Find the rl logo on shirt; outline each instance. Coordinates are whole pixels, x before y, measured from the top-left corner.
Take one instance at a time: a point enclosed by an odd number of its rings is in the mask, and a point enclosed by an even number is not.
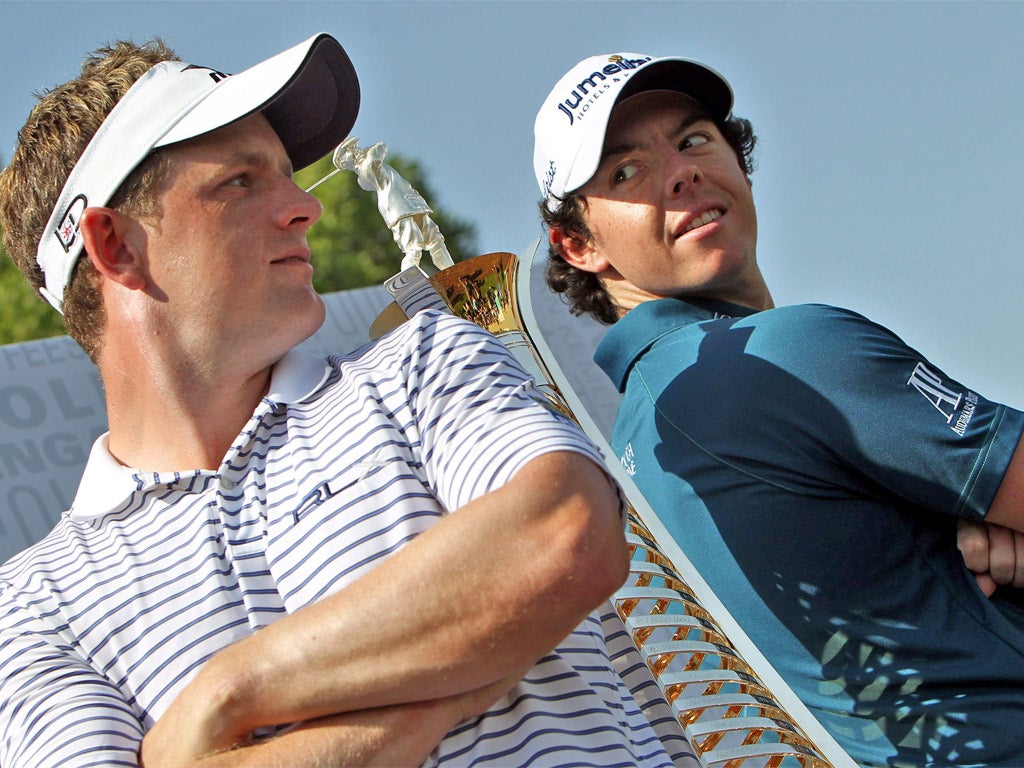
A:
[[[924,364],[918,362],[907,384],[914,387],[920,393],[942,414],[950,428],[959,435],[963,435],[974,413],[978,397],[976,393],[969,391],[965,394],[951,389],[944,384],[941,378]],[[962,409],[958,416],[957,411],[962,404]]]

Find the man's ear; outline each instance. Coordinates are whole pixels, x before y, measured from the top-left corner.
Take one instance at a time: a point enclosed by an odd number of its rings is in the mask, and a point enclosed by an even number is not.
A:
[[[146,283],[144,267],[141,259],[129,241],[128,233],[131,223],[129,219],[119,212],[109,208],[99,207],[90,207],[83,211],[80,223],[80,229],[86,254],[97,270],[103,277],[132,290],[142,289]]]
[[[566,231],[558,227],[550,227],[549,232],[549,242],[568,264],[581,270],[598,274],[606,270],[609,265],[608,261],[594,245],[589,238],[585,238],[575,233]]]

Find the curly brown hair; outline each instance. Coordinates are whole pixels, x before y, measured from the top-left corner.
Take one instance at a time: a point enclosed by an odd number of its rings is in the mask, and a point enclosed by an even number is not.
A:
[[[46,281],[35,256],[47,222],[69,174],[97,130],[118,101],[143,74],[160,61],[179,60],[174,51],[158,39],[140,45],[122,40],[95,51],[84,60],[80,76],[41,94],[17,138],[17,144],[10,164],[0,174],[0,217],[6,249],[37,294]],[[95,363],[99,354],[105,317],[98,287],[98,274],[88,258],[80,258],[65,293],[62,307],[67,331]],[[140,215],[155,213],[155,191],[168,172],[168,160],[158,151],[137,167],[110,200],[108,207]]]
[[[582,270],[568,263],[562,256],[558,243],[549,243],[549,257],[546,272],[546,279],[550,290],[563,295],[574,315],[589,314],[604,324],[614,324],[619,318],[618,310],[597,274]],[[593,237],[586,223],[587,201],[579,192],[572,192],[562,199],[554,211],[549,208],[546,199],[539,203],[541,219],[548,230],[559,230],[567,236],[586,243]],[[753,154],[757,139],[750,122],[743,118],[732,116],[724,120],[713,120],[733,151],[741,168],[749,176],[754,170]]]

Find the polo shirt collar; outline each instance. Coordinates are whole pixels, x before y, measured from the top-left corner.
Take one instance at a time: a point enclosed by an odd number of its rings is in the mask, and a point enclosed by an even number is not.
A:
[[[268,392],[264,399],[276,404],[288,405],[301,402],[319,390],[325,383],[331,371],[330,365],[322,358],[308,353],[293,349],[286,354],[274,367]]]
[[[620,392],[624,391],[627,375],[635,361],[661,337],[689,324],[721,319],[744,317],[755,314],[758,310],[718,300],[690,298],[686,300],[674,297],[645,302],[632,309],[612,326],[595,351],[594,360],[611,379]]]
[[[116,508],[134,492],[163,483],[178,481],[205,473],[201,470],[191,470],[183,472],[156,473],[123,466],[111,455],[108,448],[109,432],[103,434],[94,442],[72,506],[67,514],[73,519],[82,521],[96,519]],[[262,402],[270,406],[285,405],[301,402],[319,390],[327,380],[331,369],[326,360],[302,351],[291,350],[273,367],[269,389]]]

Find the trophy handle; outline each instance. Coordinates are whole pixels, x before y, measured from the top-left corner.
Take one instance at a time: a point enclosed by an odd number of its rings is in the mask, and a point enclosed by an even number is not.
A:
[[[498,337],[536,381],[550,405],[575,420],[604,453],[608,470],[622,486],[630,507],[627,537],[632,557],[629,579],[611,601],[701,762],[706,766],[777,768],[788,764],[809,768],[856,768],[852,760],[826,731],[752,643],[693,566],[622,467],[557,362],[536,322],[530,291],[530,272],[539,239],[522,259],[504,251],[464,260],[427,278],[452,313],[475,322]],[[380,314],[371,327],[371,338],[375,338],[408,318],[396,302]]]

